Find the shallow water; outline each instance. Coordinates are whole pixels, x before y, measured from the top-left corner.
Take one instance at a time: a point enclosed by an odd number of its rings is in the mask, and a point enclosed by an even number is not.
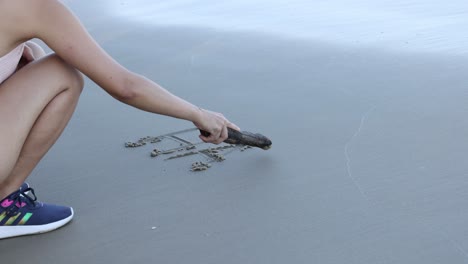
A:
[[[428,1],[420,0],[400,1],[381,0],[377,1],[361,0],[352,1],[342,0],[313,1],[299,0],[213,1],[174,0],[158,1],[136,0],[132,1],[105,1],[102,11],[121,19],[157,26],[166,25],[205,27],[228,31],[247,30],[272,33],[283,36],[305,38],[335,44],[381,48],[400,51],[421,52],[432,52],[456,54],[466,54],[468,50],[468,40],[464,33],[468,27],[468,2],[460,0],[446,2],[433,0]]]

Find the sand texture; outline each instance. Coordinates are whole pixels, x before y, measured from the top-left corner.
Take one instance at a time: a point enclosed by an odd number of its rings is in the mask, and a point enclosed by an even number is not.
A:
[[[307,16],[296,6],[280,9],[288,19],[281,23],[278,16],[264,16],[278,24],[296,23],[315,36],[308,38],[244,28],[243,20],[235,20],[236,12],[259,21],[251,26],[260,29],[265,25],[256,14],[264,15],[268,2],[243,11],[232,8],[232,17],[222,13],[233,24],[233,28],[205,27],[202,22],[217,14],[221,4],[203,6],[199,24],[176,23],[168,14],[181,7],[189,14],[200,12],[196,2],[174,0],[178,6],[167,1],[134,1],[146,7],[132,15],[132,1],[67,1],[102,47],[125,66],[156,81],[172,92],[204,108],[221,112],[244,130],[262,132],[275,142],[271,150],[231,148],[221,151],[226,158],[225,162],[215,162],[200,151],[209,147],[186,149],[190,144],[165,139],[157,143],[156,137],[194,127],[188,122],[142,112],[116,101],[88,80],[77,111],[63,135],[37,168],[29,181],[42,201],[74,206],[76,217],[72,223],[52,233],[0,241],[1,263],[28,263],[33,259],[36,264],[64,263],[267,264],[338,264],[391,264],[441,263],[460,264],[468,262],[468,118],[467,59],[456,39],[451,40],[442,26],[453,25],[453,30],[467,19],[458,13],[466,7],[440,3],[440,9],[421,0],[417,6],[401,1],[381,1],[383,18],[362,12],[381,8],[375,2],[361,0],[335,6],[360,11],[359,16],[324,6],[325,2],[310,1]],[[137,143],[142,136],[146,145],[125,149],[125,142]],[[128,11],[126,18],[111,12],[116,8]],[[329,38],[326,32],[335,33],[347,41]],[[144,22],[149,19],[164,20],[159,25]],[[170,157],[194,151],[198,154],[175,158]],[[442,27],[425,28],[431,21]],[[305,24],[310,16],[314,23]],[[187,140],[196,145],[196,138]]]

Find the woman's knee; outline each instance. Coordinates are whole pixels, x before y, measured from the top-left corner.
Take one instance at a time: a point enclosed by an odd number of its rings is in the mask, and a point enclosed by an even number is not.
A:
[[[59,74],[64,86],[68,89],[72,89],[80,94],[84,86],[84,79],[82,74],[76,69],[63,60],[61,57],[55,54],[51,54],[46,56],[41,59],[41,63],[44,63],[48,65],[48,67],[52,67],[53,72]]]

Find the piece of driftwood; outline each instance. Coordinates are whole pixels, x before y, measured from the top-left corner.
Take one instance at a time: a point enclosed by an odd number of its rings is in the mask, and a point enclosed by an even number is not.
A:
[[[272,145],[272,141],[268,138],[261,134],[257,133],[253,133],[245,131],[239,131],[229,128],[228,129],[228,138],[223,142],[230,144],[241,145],[245,145],[249,146],[256,147],[266,150],[270,149]],[[207,131],[200,130],[201,134],[206,137],[210,137],[210,133],[206,132]]]

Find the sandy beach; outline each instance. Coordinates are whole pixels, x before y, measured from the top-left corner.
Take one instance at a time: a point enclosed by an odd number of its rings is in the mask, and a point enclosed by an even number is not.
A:
[[[224,30],[196,25],[152,25],[120,18],[98,10],[105,4],[88,1],[67,1],[70,6],[104,49],[123,65],[157,82],[175,94],[205,108],[221,112],[243,129],[264,134],[273,140],[273,148],[267,151],[256,149],[226,155],[227,160],[201,172],[189,172],[191,163],[183,159],[165,161],[149,157],[150,146],[134,149],[126,149],[123,143],[147,136],[155,136],[193,127],[191,123],[139,111],[116,101],[88,80],[77,111],[63,135],[34,172],[29,181],[42,201],[73,206],[77,215],[69,225],[48,234],[0,240],[1,263],[27,263],[33,258],[35,263],[192,263],[215,264],[382,263],[466,263],[468,259],[468,165],[465,160],[468,152],[468,91],[466,85],[468,66],[464,52],[453,46],[451,52],[431,49],[405,49],[405,39],[393,44],[393,48],[335,42],[324,39],[310,39],[253,30]]]

